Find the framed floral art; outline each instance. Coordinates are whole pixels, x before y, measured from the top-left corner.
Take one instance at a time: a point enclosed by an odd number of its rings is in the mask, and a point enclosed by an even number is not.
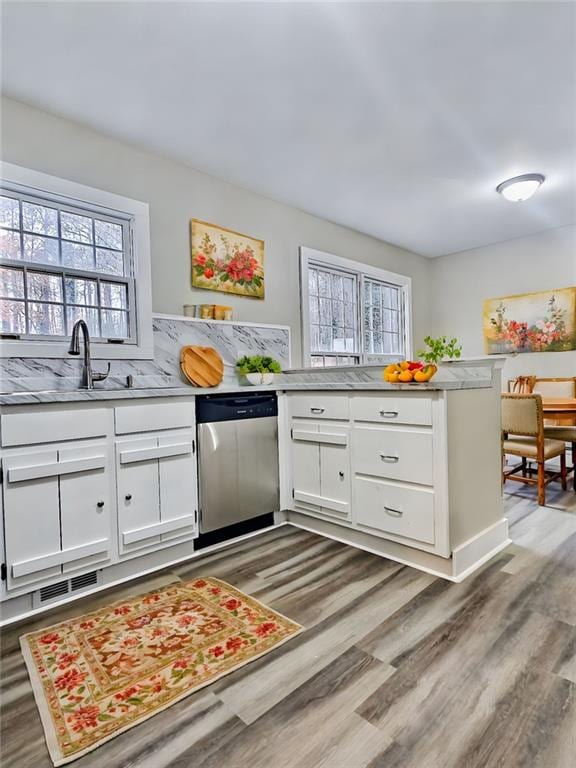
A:
[[[483,325],[484,330],[485,350],[487,354],[534,352],[571,351],[576,349],[576,286],[562,289],[553,290],[488,299],[484,301]]]
[[[196,219],[191,219],[191,230],[192,286],[199,288],[218,291],[260,299],[264,299],[264,241],[212,224]]]

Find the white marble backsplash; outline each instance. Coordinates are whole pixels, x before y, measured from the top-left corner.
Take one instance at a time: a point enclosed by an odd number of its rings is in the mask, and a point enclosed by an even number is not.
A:
[[[180,371],[179,356],[181,347],[187,345],[211,346],[217,349],[224,361],[224,386],[238,383],[235,367],[236,360],[244,354],[269,354],[278,360],[284,369],[290,366],[290,328],[280,326],[203,321],[172,316],[157,315],[153,317],[154,360],[111,360],[111,370],[109,378],[98,385],[98,389],[114,389],[125,385],[128,376],[133,376],[133,387],[168,387],[181,386],[186,381]],[[0,358],[0,391],[4,393],[11,392],[31,392],[45,390],[74,390],[81,384],[82,357],[57,359],[19,358]],[[94,370],[104,370],[107,362],[97,359],[93,364]]]

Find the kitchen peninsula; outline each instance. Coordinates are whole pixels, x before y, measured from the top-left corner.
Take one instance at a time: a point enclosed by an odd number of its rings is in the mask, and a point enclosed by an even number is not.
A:
[[[455,581],[461,580],[509,543],[507,522],[502,513],[500,478],[499,364],[477,361],[446,366],[426,385],[385,385],[378,366],[351,370],[289,371],[277,377],[280,484],[280,509],[275,512],[275,525],[294,525]],[[201,554],[194,543],[198,535],[198,516],[195,399],[206,394],[259,391],[230,383],[213,391],[185,387],[25,392],[0,395],[2,443],[5,576],[2,586],[3,616],[7,620]]]

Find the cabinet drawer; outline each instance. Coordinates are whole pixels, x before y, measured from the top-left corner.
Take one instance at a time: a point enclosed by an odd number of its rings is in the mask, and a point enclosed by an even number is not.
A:
[[[1,418],[2,434],[2,447],[36,444],[103,436],[107,435],[107,420],[105,410],[98,408],[43,411],[34,408],[28,413],[4,413]]]
[[[317,394],[290,394],[290,412],[293,417],[303,418],[349,420],[349,401],[347,396],[344,395],[321,392]]]
[[[353,431],[353,445],[354,469],[356,473],[427,485],[433,485],[433,463],[432,434],[423,431],[364,427],[356,427]]]
[[[357,512],[356,521],[358,525],[430,544],[434,544],[434,494],[432,490],[408,488],[381,481],[364,478],[355,478],[355,497]]]
[[[432,425],[432,401],[430,397],[413,396],[408,394],[399,397],[383,395],[354,397],[351,404],[352,416],[355,421],[368,421],[378,423],[394,423],[420,425]]]
[[[169,403],[119,406],[115,408],[115,428],[116,434],[126,434],[177,428],[190,428],[194,422],[194,407],[192,402],[171,402]]]

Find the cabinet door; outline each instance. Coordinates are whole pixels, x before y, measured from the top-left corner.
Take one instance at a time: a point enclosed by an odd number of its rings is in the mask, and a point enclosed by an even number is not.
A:
[[[193,449],[193,437],[191,432],[172,436],[163,436],[158,439],[158,444],[164,454],[159,460],[160,510],[160,520],[163,525],[161,536],[162,541],[181,538],[193,538],[197,532],[197,488],[196,461]],[[175,453],[169,455],[171,448]]]
[[[156,437],[119,441],[116,446],[118,471],[117,476],[119,543],[120,553],[126,553],[156,544],[160,542],[160,535],[154,533],[154,526],[160,522],[160,505],[158,459],[156,450],[158,446]]]
[[[106,443],[102,442],[89,447],[72,447],[59,449],[59,463],[62,470],[73,461],[80,466],[84,463],[91,468],[71,473],[62,472],[60,476],[61,536],[63,562],[63,572],[67,573],[80,567],[89,566],[109,558],[111,509],[108,479],[108,468]]]
[[[323,427],[320,432],[337,434],[346,438],[345,442],[339,443],[320,443],[320,494],[322,498],[322,513],[348,518],[350,514],[350,473],[349,430],[342,428],[335,429]]]
[[[294,502],[296,506],[310,507],[318,511],[320,507],[319,503],[321,494],[320,483],[320,445],[317,441],[318,433],[318,424],[300,424],[294,421],[292,432],[292,473]]]
[[[3,486],[4,508],[5,542],[7,569],[7,588],[11,589],[52,579],[61,573],[61,565],[53,559],[60,553],[60,528],[58,474],[58,458],[56,450],[34,453],[26,453],[3,458],[4,480]]]

